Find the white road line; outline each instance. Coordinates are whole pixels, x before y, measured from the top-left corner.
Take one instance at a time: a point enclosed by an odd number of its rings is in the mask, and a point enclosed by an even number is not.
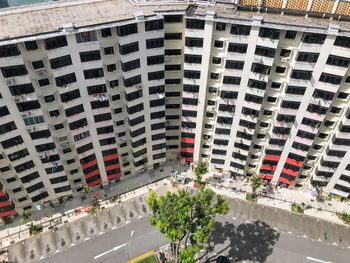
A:
[[[307,258],[307,259],[313,261],[323,263],[333,263],[329,261],[324,261],[316,258],[308,257]]]
[[[95,256],[94,258],[95,260],[107,254],[117,250],[121,248],[126,245],[128,244],[126,243],[123,244],[119,246],[117,246],[107,251]]]

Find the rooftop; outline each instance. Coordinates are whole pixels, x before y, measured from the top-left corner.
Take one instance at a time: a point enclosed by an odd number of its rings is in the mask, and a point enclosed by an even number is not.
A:
[[[73,23],[76,28],[80,28],[116,22],[123,20],[134,19],[134,12],[142,12],[146,16],[154,15],[157,12],[176,11],[185,12],[188,6],[187,0],[60,0],[52,2],[54,0],[14,0],[17,1],[29,1],[33,2],[42,1],[50,1],[50,2],[34,5],[27,5],[14,8],[6,8],[0,9],[0,41],[9,42],[9,40],[16,41],[17,38],[28,37],[46,33],[61,32],[60,28],[65,24]],[[324,30],[328,28],[330,23],[339,25],[341,30],[350,32],[350,22],[309,17],[285,15],[252,11],[238,11],[236,7],[231,3],[197,1],[198,7],[193,10],[193,16],[200,16],[205,15],[207,11],[215,11],[218,17],[230,19],[245,20],[251,21],[254,16],[262,16],[264,24],[273,23],[282,26],[287,24],[303,28],[312,27],[316,27]]]

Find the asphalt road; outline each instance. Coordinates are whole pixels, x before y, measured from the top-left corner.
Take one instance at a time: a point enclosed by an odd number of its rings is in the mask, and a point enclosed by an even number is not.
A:
[[[348,263],[350,258],[350,249],[346,249],[336,246],[329,245],[323,242],[313,240],[277,231],[271,228],[266,224],[262,222],[243,223],[232,219],[224,218],[218,218],[215,230],[210,238],[210,244],[202,254],[201,258],[203,262],[215,262],[216,254],[228,255],[234,262],[241,262],[306,263]],[[129,253],[130,259],[151,250],[154,250],[167,243],[160,233],[154,228],[149,226],[148,219],[143,218],[119,228],[78,245],[72,247],[68,250],[58,253],[49,258],[45,259],[39,262],[56,263],[122,263],[128,258],[127,250],[131,232],[134,231],[134,235],[131,239]],[[121,246],[121,247],[107,254],[103,255],[103,253],[114,248]]]

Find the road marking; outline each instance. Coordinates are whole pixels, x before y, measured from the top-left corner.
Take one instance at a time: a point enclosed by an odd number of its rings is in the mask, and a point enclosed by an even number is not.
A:
[[[333,263],[329,261],[324,261],[316,258],[308,257],[307,258],[307,259],[313,261],[323,263]]]
[[[123,244],[115,247],[114,247],[111,249],[107,251],[95,256],[94,258],[95,260],[107,254],[117,250],[125,246],[126,245],[128,244],[126,243]]]

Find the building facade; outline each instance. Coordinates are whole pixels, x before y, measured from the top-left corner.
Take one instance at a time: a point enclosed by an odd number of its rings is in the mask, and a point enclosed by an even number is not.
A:
[[[21,17],[30,21],[23,26],[24,30],[2,29],[0,41],[0,154],[0,217],[9,216],[28,208],[76,195],[86,187],[94,187],[107,184],[129,174],[156,168],[171,160],[182,160],[189,163],[205,161],[213,172],[243,176],[259,173],[265,180],[304,190],[312,183],[322,186],[326,192],[348,197],[350,192],[350,118],[349,99],[350,26],[345,21],[316,18],[294,17],[274,14],[239,11],[234,4],[219,3],[203,6],[188,5],[184,2],[171,6],[133,5],[127,1],[90,0],[84,6],[87,14],[80,14],[82,3],[59,3],[23,8],[0,12],[4,25]],[[55,22],[37,22],[45,13],[56,18]],[[74,19],[61,15],[74,12]],[[123,16],[114,17],[117,12],[123,12]],[[39,23],[37,29],[29,23]]]

